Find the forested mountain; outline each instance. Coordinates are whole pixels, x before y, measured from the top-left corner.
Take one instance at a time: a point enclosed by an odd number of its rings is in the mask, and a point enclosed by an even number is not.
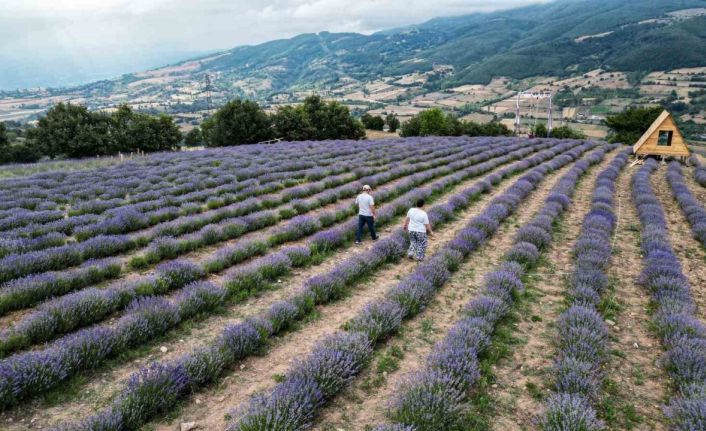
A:
[[[434,19],[423,24],[366,35],[351,33],[334,33],[304,34],[290,39],[274,41],[258,45],[234,48],[203,64],[202,68],[247,77],[270,78],[274,89],[283,89],[293,85],[335,81],[344,76],[362,80],[428,70],[435,64],[450,64],[456,72],[447,79],[454,83],[487,83],[493,75],[517,78],[538,75],[560,76],[599,68],[626,71],[647,71],[706,65],[706,49],[693,49],[706,46],[706,16],[697,8],[706,8],[705,0],[560,0],[556,2],[493,13],[473,14],[459,17]]]

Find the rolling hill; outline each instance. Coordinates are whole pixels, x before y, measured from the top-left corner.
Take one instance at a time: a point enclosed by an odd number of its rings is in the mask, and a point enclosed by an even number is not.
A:
[[[320,32],[251,46],[242,46],[149,71],[129,74],[76,87],[0,93],[0,121],[3,117],[3,97],[12,110],[6,119],[32,119],[56,101],[73,101],[86,104],[93,109],[108,109],[124,102],[138,109],[185,113],[204,111],[209,106],[204,94],[212,94],[215,105],[234,97],[254,98],[269,106],[301,100],[301,96],[314,92],[334,97],[365,110],[392,102],[410,101],[421,94],[476,84],[492,87],[498,78],[506,80],[506,88],[482,101],[507,97],[504,92],[520,88],[512,82],[546,76],[560,79],[584,75],[595,70],[622,73],[633,86],[651,72],[706,66],[706,0],[558,0],[554,2],[503,11],[433,19],[424,23],[370,34]],[[371,92],[382,95],[367,98]],[[701,80],[699,75],[687,80]]]

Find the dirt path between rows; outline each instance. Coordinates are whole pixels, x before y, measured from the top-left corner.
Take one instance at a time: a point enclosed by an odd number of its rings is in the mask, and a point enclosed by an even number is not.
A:
[[[706,285],[706,252],[700,242],[694,238],[689,223],[674,197],[673,193],[666,178],[667,165],[660,165],[659,169],[651,175],[651,183],[656,195],[664,210],[667,222],[667,228],[674,251],[682,265],[683,272],[691,284],[691,292],[698,307],[696,315],[702,320],[706,320],[706,289],[702,288]],[[706,204],[703,192],[696,195],[702,205]],[[689,175],[685,172],[685,180],[689,180]]]
[[[375,380],[380,378],[378,371],[381,361],[387,360],[386,356],[378,355],[373,363],[353,385],[324,410],[318,425],[313,429],[320,431],[337,429],[348,430],[363,430],[366,425],[374,426],[385,422],[385,415],[390,401],[399,383],[415,371],[424,366],[424,362],[436,343],[445,337],[447,332],[459,318],[464,305],[477,294],[485,274],[495,268],[506,251],[511,247],[516,230],[531,218],[541,206],[552,188],[561,175],[570,169],[569,165],[549,175],[519,208],[516,212],[480,250],[472,255],[439,291],[436,298],[426,310],[404,324],[400,336],[389,341],[387,348],[398,348],[404,355],[397,364],[398,370],[383,375],[382,382]]]
[[[570,206],[561,217],[551,245],[544,253],[545,262],[529,274],[528,293],[527,299],[520,304],[520,310],[513,334],[519,341],[508,357],[503,358],[493,367],[494,381],[488,392],[488,397],[495,405],[495,416],[492,422],[493,430],[503,431],[532,429],[535,416],[543,409],[542,395],[548,393],[552,383],[551,368],[556,351],[554,323],[564,308],[564,297],[567,276],[573,269],[572,249],[581,229],[584,217],[589,209],[597,175],[607,166],[617,153],[613,152],[606,155],[601,163],[592,167],[579,181]]]
[[[650,298],[647,292],[636,283],[642,268],[642,259],[640,247],[640,224],[632,198],[630,179],[638,168],[627,167],[618,178],[616,185],[616,202],[618,218],[615,232],[612,265],[609,270],[609,277],[614,285],[616,298],[621,308],[615,319],[615,325],[611,329],[610,349],[613,353],[606,367],[606,377],[614,382],[625,405],[631,406],[639,417],[640,429],[658,431],[667,430],[660,407],[663,399],[669,390],[668,377],[659,362],[662,353],[659,341],[650,328],[649,304]]]
[[[65,401],[48,406],[40,400],[33,400],[0,415],[1,424],[9,429],[26,429],[24,424],[10,424],[7,418],[31,417],[36,419],[35,424],[53,424],[83,417],[106,405],[124,385],[124,381],[139,367],[154,361],[168,361],[188,352],[210,340],[228,324],[240,322],[244,316],[256,314],[275,302],[291,295],[310,277],[327,271],[346,258],[361,251],[361,247],[351,246],[328,257],[322,264],[299,271],[292,277],[282,282],[280,288],[269,291],[238,304],[230,305],[223,314],[210,316],[205,319],[170,332],[167,337],[148,344],[136,352],[129,362],[105,366],[104,370],[91,376],[82,377],[87,383],[80,383],[80,389]],[[380,297],[388,287],[409,272],[413,263],[406,261],[396,265],[385,267],[364,284],[354,287],[351,296],[335,304],[321,308],[320,316],[303,330],[275,339],[272,347],[265,358],[252,358],[243,362],[238,369],[227,374],[217,389],[209,388],[208,393],[198,394],[190,400],[182,417],[201,417],[208,415],[210,423],[223,423],[223,415],[238,403],[230,394],[244,400],[255,391],[272,385],[272,374],[286,371],[292,358],[305,353],[320,336],[336,329],[372,298]],[[505,190],[515,179],[504,180],[490,195],[484,195],[453,222],[441,228],[430,245],[429,254],[454,235],[456,230],[465,224],[465,219],[475,214],[494,196]],[[451,194],[478,182],[481,178],[473,178],[456,186],[433,203],[445,202]],[[381,232],[383,236],[399,224],[400,220]],[[218,406],[220,413],[213,415],[207,408]],[[277,364],[279,371],[261,371],[270,369],[270,363]],[[243,382],[250,382],[251,390],[243,390]],[[371,242],[365,242],[362,247],[370,248]],[[167,347],[167,353],[160,351],[160,347]]]

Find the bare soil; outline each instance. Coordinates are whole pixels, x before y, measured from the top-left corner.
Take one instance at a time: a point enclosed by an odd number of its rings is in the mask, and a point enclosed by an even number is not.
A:
[[[667,166],[663,165],[651,176],[651,183],[664,210],[667,221],[667,228],[674,251],[682,265],[683,272],[688,279],[692,288],[691,292],[698,306],[697,315],[702,319],[706,319],[706,292],[703,288],[706,284],[706,252],[700,242],[694,238],[689,223],[674,197],[673,193],[666,179]],[[696,188],[691,176],[685,171],[685,180],[691,183],[691,189],[702,204],[706,204],[706,193]]]
[[[636,282],[643,266],[640,245],[640,224],[632,198],[630,181],[637,168],[627,168],[621,173],[616,185],[616,203],[618,219],[614,239],[612,265],[609,272],[615,291],[615,297],[621,308],[615,319],[615,325],[611,327],[611,339],[610,348],[614,352],[606,367],[606,377],[614,382],[625,405],[632,407],[639,418],[639,429],[660,431],[666,428],[660,406],[669,389],[668,377],[659,363],[662,352],[658,338],[650,328],[650,318],[648,309],[650,301],[649,294]]]

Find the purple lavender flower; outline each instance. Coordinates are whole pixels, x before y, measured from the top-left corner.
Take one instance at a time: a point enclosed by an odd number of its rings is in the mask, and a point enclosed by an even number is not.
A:
[[[289,378],[281,384],[277,385],[271,393],[254,397],[246,407],[233,413],[234,420],[228,426],[227,431],[251,431],[275,429],[305,429],[311,426],[316,409],[323,403],[323,394],[317,383],[312,378],[304,378]]]
[[[289,301],[284,300],[275,303],[267,310],[267,318],[272,325],[274,333],[277,333],[286,328],[294,322],[300,316],[300,312],[297,306]]]
[[[399,327],[405,314],[405,312],[401,305],[396,302],[389,300],[384,300],[381,302],[374,302],[367,305],[359,314],[346,324],[346,330],[365,333],[372,342],[377,342],[396,331]]]
[[[465,308],[464,312],[469,317],[476,317],[482,319],[491,326],[493,326],[503,317],[508,313],[508,305],[496,297],[481,295],[472,300]]]
[[[504,258],[508,261],[513,261],[518,263],[527,267],[533,266],[537,261],[539,257],[539,251],[535,245],[527,242],[519,242],[514,244],[512,248],[506,253]]]
[[[203,277],[204,273],[200,266],[188,261],[179,260],[177,261],[172,261],[162,264],[157,267],[158,278],[160,283],[164,288],[166,290],[173,290],[184,286]]]
[[[596,412],[585,397],[581,395],[560,393],[551,395],[547,403],[547,407],[540,422],[540,427],[545,431],[585,430],[586,431],[599,431],[604,429],[604,424],[598,418]]]
[[[175,302],[179,309],[180,316],[182,319],[206,312],[224,304],[227,293],[226,289],[209,282],[195,282],[186,286],[176,297]]]
[[[520,228],[517,233],[514,242],[524,242],[531,243],[539,249],[542,249],[548,246],[551,242],[551,236],[549,232],[543,229],[533,225],[525,225]]]
[[[458,423],[462,409],[463,393],[456,388],[453,378],[440,371],[429,371],[420,373],[405,380],[398,389],[397,395],[391,404],[390,416],[393,421],[412,426],[416,429],[434,430],[451,429]]]

